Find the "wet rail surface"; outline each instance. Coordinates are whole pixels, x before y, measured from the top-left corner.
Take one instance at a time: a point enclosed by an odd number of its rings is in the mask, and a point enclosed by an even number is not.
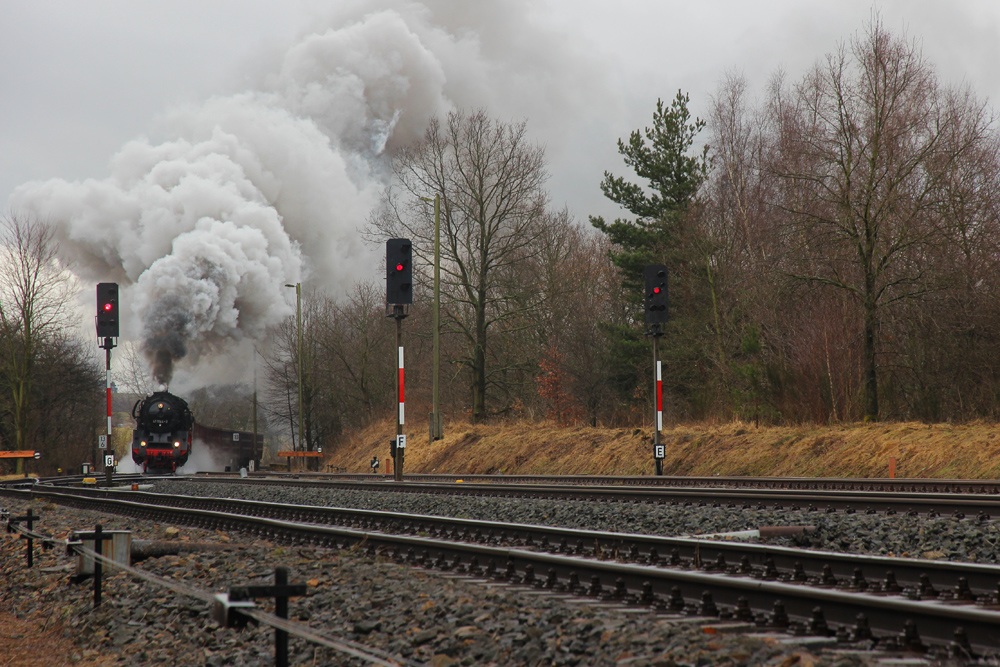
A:
[[[11,494],[35,495],[68,505],[205,528],[243,531],[273,539],[336,546],[357,545],[412,564],[562,592],[568,592],[657,609],[665,613],[715,617],[732,623],[808,634],[835,635],[844,642],[870,642],[876,636],[883,648],[916,649],[929,645],[946,652],[998,655],[1000,647],[995,628],[1000,627],[999,566],[838,554],[734,542],[635,535],[345,509],[144,493],[129,490],[57,489],[36,485]]]

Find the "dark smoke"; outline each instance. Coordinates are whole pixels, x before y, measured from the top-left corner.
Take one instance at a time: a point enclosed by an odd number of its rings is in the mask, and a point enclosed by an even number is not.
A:
[[[143,350],[150,364],[153,377],[156,382],[166,387],[172,379],[174,362],[183,358],[187,353],[187,329],[190,323],[190,317],[187,312],[188,306],[176,298],[165,298],[158,303],[160,309],[150,314],[146,321],[143,339]]]

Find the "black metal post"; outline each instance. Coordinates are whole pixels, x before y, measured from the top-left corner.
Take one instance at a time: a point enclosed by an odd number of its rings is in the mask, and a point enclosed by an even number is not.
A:
[[[25,518],[29,534],[27,537],[27,565],[29,568],[33,567],[33,540],[30,534],[33,528],[34,519],[39,518],[33,514],[32,508],[28,508],[27,513]]]
[[[10,533],[15,532],[15,528],[17,524],[23,521],[27,523],[27,534],[20,536],[27,541],[26,561],[29,568],[33,566],[33,541],[30,534],[32,530],[34,519],[41,518],[33,513],[32,508],[29,508],[26,515],[21,517],[8,517],[7,532]]]
[[[27,565],[29,568],[33,567],[33,540],[30,534],[33,529],[34,514],[31,508],[27,509],[26,522],[29,534],[27,537]]]
[[[103,525],[97,524],[93,533],[79,532],[72,533],[72,540],[79,540],[79,546],[75,541],[71,541],[70,547],[81,546],[88,540],[93,540],[95,556],[93,559],[94,563],[93,578],[94,576],[94,607],[101,605],[101,599],[103,567],[99,557],[103,557],[104,551],[103,545],[106,541],[114,539],[114,534],[103,534]],[[85,577],[85,575],[78,577],[77,581],[82,581]],[[113,548],[109,551],[113,552]]]
[[[255,585],[231,587],[229,591],[229,599],[234,602],[250,600],[259,597],[273,597],[275,601],[275,616],[282,619],[288,619],[289,598],[293,596],[302,596],[307,594],[307,586],[303,584],[288,584],[288,568],[279,566],[275,570],[275,582],[273,586],[261,586]],[[279,628],[275,628],[275,665],[282,667],[288,667],[288,632]],[[235,623],[241,627],[246,624],[238,621]],[[233,626],[233,620],[227,620],[228,625]]]
[[[282,619],[288,619],[288,596],[284,592],[288,582],[288,567],[279,566],[275,570],[275,586],[279,592],[275,598],[275,615]],[[288,632],[279,628],[275,634],[275,661],[276,667],[288,667]]]
[[[95,557],[94,560],[94,608],[98,607],[101,603],[102,564],[99,558]],[[98,554],[103,554],[103,548],[102,525],[98,524],[95,528],[94,538],[95,552]]]

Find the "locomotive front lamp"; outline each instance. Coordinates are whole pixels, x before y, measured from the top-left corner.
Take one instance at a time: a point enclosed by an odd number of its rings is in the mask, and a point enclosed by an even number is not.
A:
[[[175,441],[173,444],[173,445],[175,448],[179,448],[180,444],[180,442],[179,441]]]

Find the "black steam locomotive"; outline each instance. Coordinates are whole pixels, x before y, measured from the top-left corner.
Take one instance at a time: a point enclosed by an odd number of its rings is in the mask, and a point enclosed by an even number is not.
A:
[[[263,436],[250,433],[209,427],[196,423],[187,403],[181,397],[160,390],[136,402],[132,412],[137,427],[133,430],[132,459],[145,472],[174,472],[188,462],[194,446],[207,456],[199,456],[199,468],[218,472],[238,470],[242,468],[252,471],[259,468],[263,447]]]
[[[192,448],[194,419],[186,401],[166,391],[159,391],[137,401],[132,410],[132,415],[136,422],[136,427],[133,431],[132,452],[133,461],[145,471],[149,470],[173,472],[188,461]]]

